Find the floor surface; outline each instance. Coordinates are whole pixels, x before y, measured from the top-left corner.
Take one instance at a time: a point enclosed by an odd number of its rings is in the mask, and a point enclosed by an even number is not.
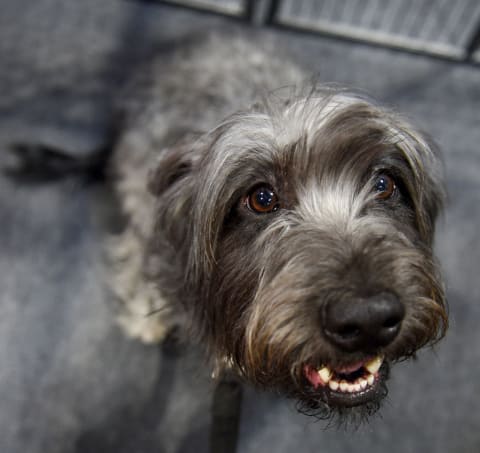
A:
[[[73,177],[49,181],[21,181],[0,176],[0,451],[7,453],[147,453],[207,452],[211,384],[205,367],[195,351],[174,355],[156,347],[147,347],[125,338],[111,320],[113,308],[106,301],[98,264],[101,233],[93,215],[99,188]],[[435,138],[444,152],[449,201],[444,218],[440,221],[436,246],[447,280],[452,325],[446,339],[433,351],[422,351],[417,362],[396,365],[388,401],[380,415],[355,432],[329,429],[296,412],[291,402],[246,388],[240,429],[239,452],[376,452],[472,453],[480,451],[480,286],[479,282],[480,176],[480,68],[312,36],[269,30],[280,46],[285,46],[323,81],[353,85],[403,112]],[[0,0],[0,157],[4,163],[6,147],[13,142],[44,143],[75,155],[85,155],[99,149],[108,137],[111,121],[111,105],[121,85],[152,50],[193,30],[203,30],[223,24],[225,19],[167,7],[116,0]]]

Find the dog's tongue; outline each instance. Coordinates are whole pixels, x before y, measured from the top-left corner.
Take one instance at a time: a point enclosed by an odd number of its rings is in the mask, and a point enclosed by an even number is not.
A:
[[[320,378],[317,370],[311,366],[307,365],[304,369],[307,378],[316,389],[319,385],[323,386],[325,385]]]
[[[358,370],[364,365],[365,361],[359,361],[354,363],[347,366],[336,368],[333,370],[337,373],[344,374],[348,374],[353,373]]]

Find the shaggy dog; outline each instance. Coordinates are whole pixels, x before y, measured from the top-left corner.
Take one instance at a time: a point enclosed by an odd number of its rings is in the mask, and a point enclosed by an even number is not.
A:
[[[339,88],[305,83],[306,73],[282,54],[261,51],[254,41],[214,34],[202,40],[192,39],[153,62],[149,72],[135,82],[123,100],[123,118],[112,161],[116,192],[128,221],[125,230],[114,239],[111,250],[113,275],[112,288],[125,307],[119,320],[130,335],[148,342],[161,341],[174,326],[184,326],[194,340],[203,344],[217,371],[229,369],[259,388],[274,390],[298,400],[303,410],[325,417],[354,408],[371,414],[385,395],[389,364],[413,356],[418,349],[441,338],[447,326],[444,289],[432,248],[435,220],[442,204],[443,190],[439,160],[433,145],[408,122],[364,96]]]

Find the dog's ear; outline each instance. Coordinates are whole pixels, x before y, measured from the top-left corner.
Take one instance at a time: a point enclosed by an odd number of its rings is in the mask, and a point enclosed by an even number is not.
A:
[[[429,162],[430,166],[424,178],[423,185],[423,189],[420,195],[420,203],[416,213],[420,224],[420,228],[426,239],[430,244],[433,240],[436,221],[444,206],[446,196],[443,182],[443,176],[440,171],[432,172],[432,167],[438,165],[438,162]]]
[[[443,168],[439,150],[437,146],[429,137],[424,134],[410,135],[405,134],[408,138],[403,140],[398,146],[409,163],[413,176],[412,181],[407,181],[408,189],[412,198],[417,226],[423,240],[428,244],[432,244],[435,228],[435,223],[439,214],[443,207],[445,199]]]
[[[196,141],[185,141],[160,151],[159,156],[148,174],[147,185],[148,190],[156,199],[155,229],[173,246],[179,254],[182,249],[184,253],[188,253],[190,244],[188,238],[189,232],[193,228],[191,215],[193,199],[195,195],[195,189],[197,185],[197,174],[200,158],[203,154],[204,148]],[[156,242],[160,237],[156,235]]]
[[[162,151],[153,168],[149,171],[147,185],[149,192],[156,196],[160,195],[171,186],[180,179],[184,177],[191,172],[195,160],[196,154],[194,146],[185,143],[167,148]]]

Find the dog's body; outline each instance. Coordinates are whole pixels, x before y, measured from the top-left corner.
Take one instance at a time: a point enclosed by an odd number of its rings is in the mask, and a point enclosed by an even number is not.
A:
[[[438,159],[430,144],[409,124],[370,101],[344,90],[318,86],[302,90],[294,89],[307,79],[303,71],[290,61],[261,52],[252,42],[213,35],[203,42],[185,45],[153,69],[153,78],[138,83],[127,103],[127,113],[112,163],[118,193],[129,225],[115,241],[112,251],[115,278],[111,287],[126,306],[120,321],[131,335],[147,341],[160,341],[174,325],[190,325],[191,331],[206,347],[217,367],[228,366],[254,385],[275,390],[296,398],[320,415],[328,416],[333,408],[361,406],[373,411],[383,395],[388,363],[412,356],[417,349],[438,339],[447,327],[443,286],[432,253],[434,224],[443,197]]]

